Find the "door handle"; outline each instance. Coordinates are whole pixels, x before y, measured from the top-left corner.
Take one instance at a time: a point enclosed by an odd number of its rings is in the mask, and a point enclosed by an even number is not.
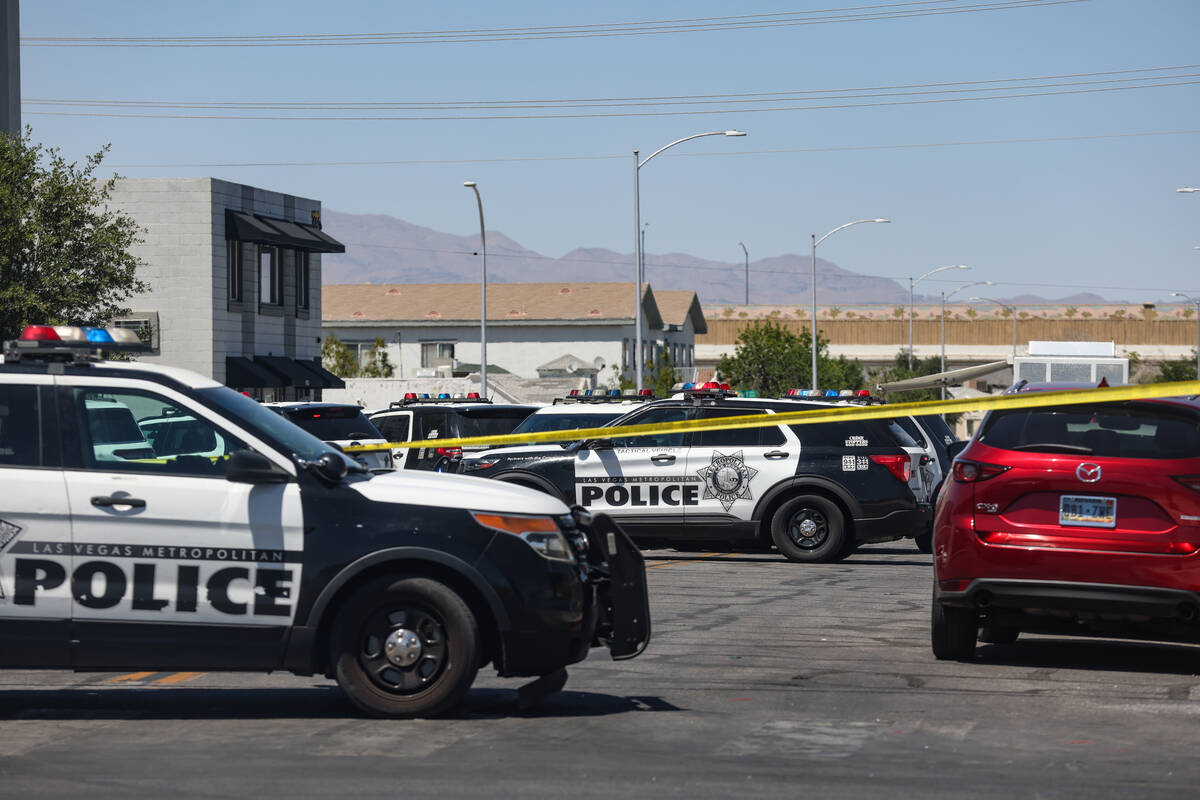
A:
[[[764,454],[764,458],[775,460],[788,458],[790,454],[785,451],[771,451]]]
[[[145,500],[131,497],[103,496],[93,496],[90,500],[91,504],[98,507],[127,506],[137,508],[144,508],[146,504]]]
[[[675,462],[676,458],[674,455],[661,454],[650,457],[650,459],[653,463],[660,464],[669,464]]]

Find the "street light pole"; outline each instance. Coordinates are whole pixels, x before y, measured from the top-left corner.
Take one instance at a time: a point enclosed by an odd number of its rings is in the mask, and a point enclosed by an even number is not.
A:
[[[484,220],[481,197],[476,182],[472,181],[467,181],[462,185],[474,191],[477,201],[480,226],[481,246],[481,304],[480,327],[481,332],[480,351],[480,371],[481,397],[487,399],[488,395],[487,380],[487,354],[486,350],[487,340],[486,317],[487,312],[486,305],[487,278],[486,267],[486,244]]]
[[[994,285],[993,281],[977,281],[968,283],[958,287],[947,293],[943,290],[941,293],[941,349],[940,372],[946,372],[946,328],[945,324],[946,314],[946,300],[958,292],[974,286],[983,285]],[[941,399],[945,400],[946,390],[944,384],[941,388]]]
[[[1016,306],[1005,304],[995,299],[979,297],[971,297],[969,301],[990,302],[1010,311],[1012,322],[1013,336],[1012,353],[1014,369],[1014,381],[1015,379],[1015,360],[1017,356],[1017,317]]]
[[[1170,296],[1183,298],[1194,305],[1197,318],[1197,374],[1200,378],[1200,298],[1194,298],[1184,293],[1178,292],[1172,292]]]
[[[818,344],[817,319],[817,290],[816,267],[816,247],[827,238],[841,230],[861,223],[889,223],[891,220],[880,218],[854,220],[837,227],[818,239],[815,234],[811,234],[812,239],[811,260],[812,304],[811,339],[812,362],[811,367],[811,387],[814,391],[818,388],[817,361]]]
[[[913,276],[909,276],[910,288],[910,307],[909,330],[908,369],[911,371],[913,367],[914,329],[914,318],[915,314],[914,297],[915,285],[919,283],[926,278],[939,272],[952,269],[970,269],[969,265],[948,265],[931,270],[914,280]]]
[[[640,394],[643,387],[642,316],[641,258],[642,259],[640,236],[641,227],[640,216],[640,169],[653,158],[664,151],[681,143],[702,137],[719,135],[728,136],[746,136],[745,132],[737,130],[726,130],[701,133],[681,138],[662,147],[639,161],[639,151],[634,149],[634,200],[635,234],[635,348],[634,361],[636,376],[636,387]]]
[[[738,243],[744,251],[745,261],[745,305],[749,306],[749,276],[748,255],[748,251],[744,243],[739,241]]]

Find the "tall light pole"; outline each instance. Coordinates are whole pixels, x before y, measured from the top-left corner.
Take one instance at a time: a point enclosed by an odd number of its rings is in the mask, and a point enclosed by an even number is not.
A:
[[[1197,372],[1199,378],[1200,376],[1200,298],[1194,298],[1182,292],[1172,292],[1170,296],[1183,298],[1195,306],[1197,318]]]
[[[837,227],[818,239],[815,234],[811,235],[812,239],[811,262],[812,297],[811,347],[812,354],[811,377],[811,387],[814,391],[818,388],[817,363],[817,291],[816,268],[816,247],[827,238],[840,230],[862,223],[889,223],[891,220],[880,218],[855,220]]]
[[[650,223],[648,221],[641,226],[640,235],[639,271],[639,281],[644,281],[645,253],[645,243],[646,229]]]
[[[1015,306],[1006,304],[994,299],[979,297],[972,297],[968,299],[973,302],[989,302],[1009,310],[1012,320],[1013,337],[1012,354],[1014,361],[1014,380],[1015,378],[1015,359],[1017,355],[1017,314]]]
[[[744,250],[745,266],[745,305],[749,306],[749,275],[748,254],[748,250],[744,244],[739,241],[738,244]]]
[[[480,353],[480,368],[481,398],[488,398],[487,377],[487,355],[486,350],[487,340],[486,317],[487,312],[486,299],[487,284],[486,261],[486,245],[484,220],[481,197],[476,182],[472,181],[467,181],[462,185],[473,190],[477,200],[480,227],[481,245],[481,307],[480,326],[481,330]]]
[[[919,283],[926,278],[939,272],[952,269],[970,269],[969,265],[948,265],[931,270],[922,275],[914,280],[913,276],[909,276],[910,288],[910,307],[909,330],[908,365],[909,370],[913,369],[914,325],[914,295],[915,285]]]
[[[718,135],[729,136],[746,136],[745,132],[737,130],[726,130],[701,133],[681,138],[662,147],[639,161],[639,150],[633,151],[635,169],[634,174],[634,206],[635,228],[635,327],[635,348],[634,361],[636,376],[636,387],[639,392],[643,389],[642,306],[641,265],[640,178],[640,169],[653,158],[668,149],[684,142],[701,137]]]
[[[985,285],[995,285],[993,281],[976,281],[965,284],[954,289],[948,293],[944,289],[941,293],[941,349],[940,372],[946,372],[946,329],[945,325],[946,313],[946,300],[958,292],[974,286]],[[943,400],[945,399],[946,391],[944,384],[941,390],[941,395]]]

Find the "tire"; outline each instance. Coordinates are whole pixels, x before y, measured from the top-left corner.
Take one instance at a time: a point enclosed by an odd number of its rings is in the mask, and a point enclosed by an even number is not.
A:
[[[918,551],[922,553],[928,554],[932,553],[932,540],[933,534],[931,530],[919,535],[914,538],[914,543]]]
[[[783,503],[772,516],[770,526],[772,540],[781,553],[791,562],[820,563],[837,561],[846,557],[852,550],[842,512],[832,501],[817,495],[800,495],[792,498]]]
[[[375,717],[405,718],[435,716],[448,712],[459,703],[475,679],[480,659],[480,637],[476,618],[461,597],[446,585],[432,579],[400,576],[385,576],[368,583],[348,600],[336,617],[331,640],[331,652],[336,680],[346,697],[360,710]]]
[[[987,626],[982,628],[978,638],[980,642],[992,644],[1011,644],[1016,642],[1020,634],[1019,630],[1007,627],[991,626]]]
[[[936,600],[932,601],[931,624],[931,645],[935,657],[940,660],[958,660],[971,658],[975,652],[978,627],[976,623],[975,613],[972,609],[946,606]]]

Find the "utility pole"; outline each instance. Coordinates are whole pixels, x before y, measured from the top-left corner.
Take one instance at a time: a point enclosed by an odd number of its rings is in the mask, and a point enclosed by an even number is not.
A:
[[[21,119],[19,21],[19,0],[0,0],[0,64],[3,68],[3,75],[0,81],[0,132],[20,137],[22,132]]]

